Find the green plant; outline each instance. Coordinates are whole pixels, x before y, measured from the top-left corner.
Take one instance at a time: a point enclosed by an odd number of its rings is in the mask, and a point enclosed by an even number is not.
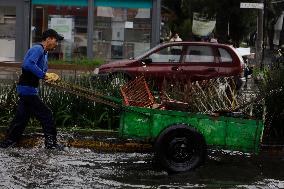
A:
[[[115,123],[117,118],[117,114],[114,109],[108,108],[104,104],[96,103],[92,101],[79,96],[80,95],[74,95],[64,91],[59,90],[55,88],[50,87],[46,85],[40,85],[40,94],[44,100],[47,105],[51,108],[54,114],[55,121],[57,126],[62,127],[72,127],[75,125],[81,128],[99,128],[103,129],[116,127]],[[84,87],[93,90],[102,95],[106,95],[107,91],[103,90],[103,87],[98,84],[92,86],[92,84],[90,83],[92,75],[88,74],[82,74],[71,77],[61,78],[65,81],[69,83],[73,83],[75,85]]]
[[[264,69],[263,71],[259,71],[259,72],[256,78],[256,82],[259,90],[259,95],[264,99],[267,111],[266,119],[266,123],[265,124],[270,128],[268,132],[271,136],[282,137],[284,136],[284,128],[283,124],[284,120],[284,82],[283,84],[284,76],[284,69]]]
[[[90,66],[98,66],[104,63],[105,61],[102,59],[101,58],[89,59],[85,57],[81,57],[83,58],[77,58],[73,59],[70,61],[63,60],[59,59],[51,59],[49,60],[49,64],[71,64],[75,65]]]
[[[62,105],[64,106],[60,106],[58,110],[56,112],[54,116],[55,117],[55,121],[56,125],[60,125],[60,127],[65,127],[67,125],[68,121],[70,121],[72,118],[72,116],[71,116],[69,111],[66,105]]]
[[[16,83],[13,81],[2,81],[0,85],[0,124],[7,125],[11,121],[16,110],[16,103],[18,99],[18,98],[15,92],[16,90]]]

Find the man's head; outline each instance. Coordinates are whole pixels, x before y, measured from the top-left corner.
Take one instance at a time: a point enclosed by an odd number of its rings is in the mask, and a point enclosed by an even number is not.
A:
[[[42,35],[42,40],[45,50],[48,51],[55,49],[58,44],[58,41],[60,41],[64,39],[64,37],[58,34],[55,30],[51,29],[47,29],[49,30],[44,31]]]

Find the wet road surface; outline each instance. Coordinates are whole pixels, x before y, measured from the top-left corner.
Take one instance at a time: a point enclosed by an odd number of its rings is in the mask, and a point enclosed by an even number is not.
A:
[[[0,189],[13,188],[107,188],[175,188],[246,188],[250,189],[259,188],[284,188],[284,158],[283,154],[275,153],[264,153],[253,157],[247,154],[232,153],[221,151],[210,151],[207,162],[201,167],[192,172],[170,175],[166,172],[156,168],[153,163],[153,155],[145,153],[101,153],[87,149],[69,148],[63,151],[46,150],[42,148],[22,148],[18,147],[9,149],[0,149]]]

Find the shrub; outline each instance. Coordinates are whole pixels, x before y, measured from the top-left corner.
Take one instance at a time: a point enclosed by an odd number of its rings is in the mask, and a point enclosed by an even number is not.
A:
[[[265,123],[268,128],[268,133],[270,136],[279,137],[283,137],[284,135],[284,95],[284,69],[264,69],[263,71],[259,71],[258,75],[256,77],[256,83],[259,89],[259,93],[261,97],[265,100],[266,110],[267,112],[266,117],[266,121]]]
[[[85,57],[81,58],[77,58],[73,59],[70,61],[55,59],[49,59],[49,64],[71,64],[85,66],[94,66],[96,67],[104,63],[105,61],[103,59],[97,58],[91,60]]]
[[[118,126],[118,110],[99,103],[95,103],[82,97],[65,92],[52,87],[50,87],[41,83],[39,90],[39,94],[42,98],[45,103],[50,107],[54,115],[55,122],[58,127],[75,127],[97,129],[116,129]],[[5,84],[1,81],[0,90],[0,125],[8,125],[11,121],[15,114],[17,103],[18,98],[16,94],[16,85],[13,81]],[[76,85],[89,86],[89,79],[90,75],[83,75],[81,76],[77,75],[77,76],[65,78],[67,82],[76,83]],[[29,125],[38,127],[39,123],[35,119],[31,119]]]

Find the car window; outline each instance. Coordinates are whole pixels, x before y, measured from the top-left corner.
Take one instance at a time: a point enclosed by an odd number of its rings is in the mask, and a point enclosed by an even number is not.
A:
[[[230,54],[227,50],[222,48],[218,48],[219,53],[220,57],[220,61],[223,62],[232,63],[232,58]]]
[[[189,63],[192,62],[196,62],[213,63],[214,61],[214,55],[212,51],[211,47],[207,46],[189,46],[187,50],[187,52],[185,56],[185,62]]]
[[[173,63],[180,62],[180,58],[182,51],[182,46],[176,45],[175,46],[167,47],[162,48],[150,55],[149,54],[149,58],[151,58],[153,63]]]

